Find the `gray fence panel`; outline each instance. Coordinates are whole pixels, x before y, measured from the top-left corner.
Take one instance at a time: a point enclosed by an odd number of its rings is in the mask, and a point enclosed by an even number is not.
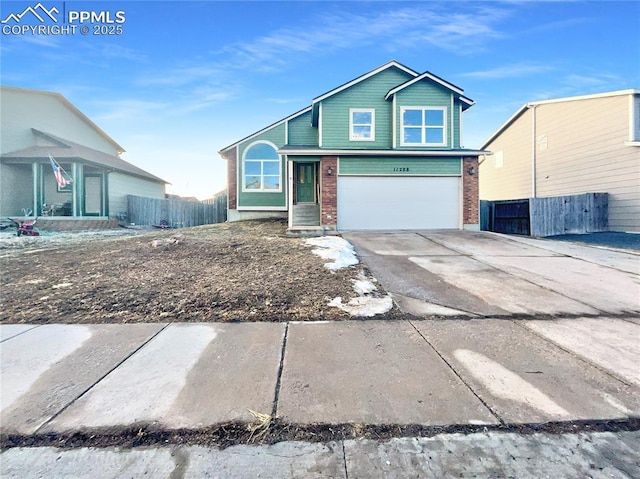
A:
[[[138,225],[158,225],[165,220],[171,227],[187,227],[219,223],[226,221],[227,217],[226,205],[227,201],[226,195],[221,195],[205,202],[186,201],[175,199],[156,199],[128,195],[128,222]]]
[[[485,200],[480,200],[480,227],[481,231],[492,231],[492,214],[493,202]]]
[[[591,232],[608,231],[608,193],[587,193],[583,194],[557,197],[535,198],[530,200],[531,226],[531,235],[540,237],[567,234],[579,234]]]

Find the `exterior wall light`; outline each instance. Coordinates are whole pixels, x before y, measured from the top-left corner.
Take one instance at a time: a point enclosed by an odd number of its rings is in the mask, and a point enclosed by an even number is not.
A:
[[[333,166],[328,166],[327,170],[327,174],[328,176],[332,176],[334,171],[332,167]]]
[[[472,166],[468,168],[468,174],[470,175],[474,175],[476,171],[474,166]]]

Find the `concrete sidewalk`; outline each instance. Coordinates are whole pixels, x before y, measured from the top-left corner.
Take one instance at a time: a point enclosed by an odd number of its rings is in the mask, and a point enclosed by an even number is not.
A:
[[[235,479],[243,478],[391,479],[420,478],[425,479],[460,478],[512,478],[525,479],[558,478],[636,479],[640,471],[637,454],[640,443],[640,432],[559,434],[537,433],[526,435],[498,432],[468,434],[443,434],[427,438],[401,438],[384,441],[364,439],[319,443],[283,442],[267,446],[238,445],[223,450],[198,446],[170,446],[128,449],[114,448],[81,448],[66,450],[51,448],[16,448],[5,451],[0,457],[0,472],[5,479],[77,478],[110,479],[149,477],[156,479],[194,478],[216,478]]]
[[[199,429],[228,422],[247,423],[256,420],[250,410],[276,416],[291,425],[336,424],[448,426],[545,423],[551,421],[622,420],[640,416],[640,377],[636,366],[640,361],[640,325],[635,318],[580,318],[549,321],[470,320],[428,321],[357,321],[306,323],[232,323],[96,325],[0,325],[1,421],[3,434],[30,435],[44,433],[70,434],[107,428],[118,429],[150,425],[162,430]],[[344,441],[338,446],[327,444],[298,444],[239,450],[257,457],[276,455],[276,466],[287,470],[307,457],[319,474],[300,475],[274,474],[283,477],[343,477],[349,464],[349,477],[389,477],[387,460],[405,464],[398,471],[432,477],[424,461],[433,455],[445,469],[455,467],[442,451],[452,447],[470,451],[493,447],[508,437],[492,433],[472,441],[453,435],[460,445],[437,446],[435,452],[417,443]],[[67,458],[57,466],[88,460],[94,465],[127,463],[130,468],[139,453],[139,467],[177,467],[180,457],[189,457],[189,468],[217,464],[232,468],[237,455],[195,447],[120,451],[111,449],[60,451],[50,448],[13,448],[2,453],[2,477],[44,477],[14,474],[21,467],[43,472],[49,457]],[[570,445],[572,439],[554,435],[529,444],[536,450],[544,446],[551,455]],[[603,451],[613,444],[639,444],[638,433],[606,439]],[[208,469],[218,475],[241,478],[230,469]],[[476,456],[470,459],[468,471],[481,470]],[[599,450],[579,457],[585,468],[593,454],[605,453]],[[524,461],[518,477],[525,477],[531,462]],[[412,463],[400,458],[404,453],[416,455]],[[47,477],[68,477],[58,472]]]
[[[290,424],[340,424],[344,423],[418,425],[514,424],[597,419],[617,419],[640,415],[640,375],[636,366],[640,361],[640,324],[617,318],[583,318],[551,321],[472,320],[468,321],[360,321],[280,324],[268,323],[240,323],[174,324],[1,326],[2,426],[4,433],[66,433],[100,428],[152,424],[164,429],[201,428],[227,422],[249,422],[255,419],[250,410],[276,416]]]

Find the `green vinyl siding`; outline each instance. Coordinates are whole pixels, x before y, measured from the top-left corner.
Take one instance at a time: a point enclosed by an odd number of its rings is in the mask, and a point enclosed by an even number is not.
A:
[[[311,125],[311,111],[293,119],[288,122],[288,144],[296,146],[318,146],[318,130]]]
[[[282,154],[281,157],[281,173],[280,177],[281,191],[276,192],[264,191],[257,192],[243,191],[244,175],[244,153],[247,148],[254,143],[261,141],[267,141],[273,143],[276,148],[281,148],[285,142],[285,125],[281,124],[273,128],[247,140],[239,145],[237,185],[238,183],[238,197],[237,202],[239,208],[262,207],[286,207],[286,163]]]
[[[453,122],[454,128],[452,132],[452,136],[453,140],[452,148],[456,149],[461,147],[460,142],[460,102],[456,99],[453,104],[454,104],[454,108],[453,115],[454,120]]]
[[[419,176],[432,175],[455,176],[461,174],[461,166],[462,162],[460,157],[430,158],[400,157],[402,158],[366,157],[350,157],[346,158],[340,158],[339,165],[339,175],[369,175],[392,176],[410,176],[414,175]]]
[[[387,149],[392,147],[392,103],[384,99],[387,92],[394,87],[412,78],[409,74],[395,68],[390,68],[322,101],[322,148],[328,148]],[[375,141],[350,141],[349,122],[349,112],[350,108],[375,109]]]
[[[411,149],[430,149],[430,147],[420,146],[401,146],[403,133],[402,130],[401,107],[441,107],[445,108],[446,114],[446,127],[447,131],[446,144],[445,148],[452,149],[454,148],[452,141],[454,133],[452,132],[451,123],[451,97],[452,93],[445,88],[432,82],[422,81],[403,89],[396,94],[396,119],[397,123],[396,130],[397,137],[396,140],[398,149],[406,148]],[[453,130],[459,130],[459,122],[455,122]],[[458,112],[453,112],[454,122]],[[454,110],[458,109],[454,101]],[[459,137],[459,132],[454,135]],[[434,147],[437,149],[443,147]]]

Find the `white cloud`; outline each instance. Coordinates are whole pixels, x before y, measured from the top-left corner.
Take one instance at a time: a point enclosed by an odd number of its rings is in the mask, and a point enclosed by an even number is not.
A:
[[[466,78],[487,79],[492,80],[499,79],[524,77],[548,72],[556,69],[552,65],[540,63],[532,63],[522,62],[509,65],[505,65],[486,70],[463,73],[459,75]]]
[[[168,103],[129,99],[122,99],[120,100],[95,102],[97,110],[101,112],[92,116],[95,122],[113,122],[118,121],[137,122],[143,119],[147,119],[151,118],[159,112],[170,110],[170,104]]]
[[[486,41],[503,36],[494,26],[512,13],[505,8],[472,5],[468,13],[455,14],[435,3],[424,2],[401,8],[394,5],[382,11],[378,9],[371,13],[337,12],[327,12],[294,26],[277,30],[249,41],[231,43],[212,53],[230,58],[221,67],[227,70],[251,69],[255,71],[269,72],[290,64],[295,65],[301,54],[326,53],[347,48],[354,49],[374,46],[392,51],[401,51],[405,46],[417,47],[429,45],[462,55],[483,49]]]

